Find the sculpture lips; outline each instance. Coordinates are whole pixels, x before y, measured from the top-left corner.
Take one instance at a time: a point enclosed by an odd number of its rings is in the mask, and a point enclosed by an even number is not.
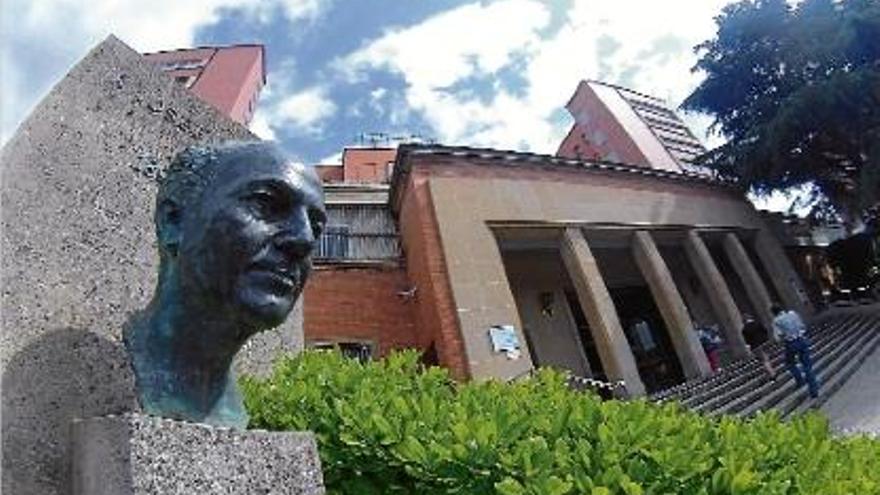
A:
[[[288,269],[277,267],[272,267],[264,265],[258,265],[254,270],[255,273],[267,278],[272,288],[285,293],[290,293],[299,287],[300,283],[299,271],[295,269]]]

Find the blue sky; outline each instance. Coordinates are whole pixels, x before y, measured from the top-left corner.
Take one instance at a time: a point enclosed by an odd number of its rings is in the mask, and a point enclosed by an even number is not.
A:
[[[402,137],[417,136],[445,144],[479,146],[553,154],[573,122],[563,107],[581,79],[597,79],[626,86],[664,99],[675,107],[700,83],[702,75],[689,71],[697,60],[692,47],[715,35],[714,17],[729,0],[284,0],[89,0],[4,0],[0,26],[0,143],[5,143],[34,106],[90,48],[112,33],[140,52],[213,44],[265,43],[268,61],[268,79],[251,127],[260,137],[277,140],[290,154],[307,163],[336,163],[344,146],[358,144],[361,134],[376,133]],[[708,116],[684,115],[686,121],[710,148],[722,140],[707,134]],[[791,200],[781,195],[755,201],[760,208],[786,209]]]
[[[358,144],[359,134],[382,133],[393,136],[417,136],[445,144],[479,146],[553,154],[572,123],[563,107],[581,79],[597,79],[630,87],[662,98],[675,107],[699,84],[702,76],[690,71],[697,58],[691,47],[715,35],[714,19],[728,0],[153,0],[4,0],[0,20],[0,144],[5,143],[36,104],[90,48],[112,33],[140,52],[213,44],[264,43],[268,54],[268,81],[251,127],[260,137],[277,140],[289,153],[307,163],[330,163],[337,161],[344,146]],[[723,141],[706,133],[710,118],[699,115],[682,115],[709,148]],[[755,201],[760,208],[786,209],[792,200],[779,194]]]
[[[264,90],[252,127],[262,137],[278,140],[290,153],[309,163],[333,161],[345,145],[357,144],[362,133],[384,133],[395,136],[419,136],[446,144],[481,146],[552,153],[572,123],[563,107],[580,79],[593,78],[624,85],[664,98],[675,106],[699,83],[700,75],[689,72],[696,59],[691,47],[715,34],[713,17],[728,0],[559,0],[412,1],[400,0],[154,0],[148,4],[126,0],[8,0],[4,2],[2,58],[2,138],[4,142],[37,102],[89,48],[112,32],[140,52],[189,46],[261,42],[267,46],[269,86]],[[687,120],[705,139],[706,117],[688,116]]]

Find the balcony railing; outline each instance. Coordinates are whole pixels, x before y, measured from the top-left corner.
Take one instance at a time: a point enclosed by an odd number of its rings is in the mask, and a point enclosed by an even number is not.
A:
[[[398,259],[400,255],[399,237],[392,233],[350,233],[345,231],[328,229],[320,238],[317,247],[315,257],[316,261],[357,261],[390,260]]]

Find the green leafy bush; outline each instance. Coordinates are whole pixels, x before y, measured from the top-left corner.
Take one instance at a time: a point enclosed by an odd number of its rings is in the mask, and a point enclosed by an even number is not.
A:
[[[815,414],[784,424],[772,413],[747,421],[731,418],[713,420],[672,405],[657,405],[641,401],[602,401],[593,394],[570,391],[559,373],[544,370],[531,379],[513,383],[454,383],[442,368],[420,369],[415,353],[397,353],[382,361],[362,364],[329,352],[306,352],[296,358],[281,360],[268,380],[241,379],[252,428],[275,430],[311,430],[317,435],[327,488],[330,493],[368,494],[372,493],[550,495],[573,494],[880,494],[880,442],[865,438],[831,439],[826,422]]]

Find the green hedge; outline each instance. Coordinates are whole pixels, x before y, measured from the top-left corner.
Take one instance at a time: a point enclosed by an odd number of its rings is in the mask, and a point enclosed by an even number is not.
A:
[[[544,370],[533,378],[512,384],[486,383],[455,384],[442,368],[419,369],[415,353],[398,353],[384,360],[363,365],[330,352],[310,352],[280,362],[268,380],[241,379],[252,428],[275,430],[311,430],[317,435],[328,493],[499,494],[786,494],[880,494],[880,442],[865,438],[833,439],[824,420],[815,414],[785,424],[771,413],[750,421],[728,418],[713,420],[670,405],[660,406],[642,401],[601,401],[596,395],[568,390],[561,374]]]

